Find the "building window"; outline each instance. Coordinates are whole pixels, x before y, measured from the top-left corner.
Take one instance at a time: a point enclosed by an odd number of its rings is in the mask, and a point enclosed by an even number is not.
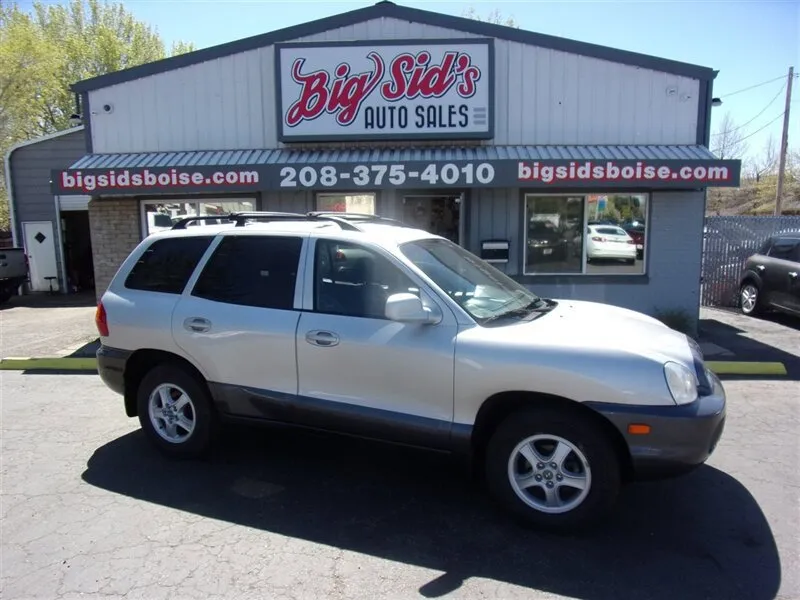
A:
[[[640,275],[645,272],[646,230],[649,206],[648,194],[595,194],[539,195],[530,194],[525,196],[525,241],[524,274],[589,274]]]
[[[321,193],[316,195],[316,210],[328,212],[343,212],[369,214],[374,215],[376,210],[376,196],[374,193],[366,194],[347,194]]]
[[[143,238],[157,232],[170,229],[174,223],[183,218],[194,216],[206,216],[223,215],[233,212],[247,212],[254,211],[256,207],[255,199],[215,199],[171,201],[148,200],[142,202],[142,208]],[[222,220],[190,223],[189,226],[201,226],[226,222]]]

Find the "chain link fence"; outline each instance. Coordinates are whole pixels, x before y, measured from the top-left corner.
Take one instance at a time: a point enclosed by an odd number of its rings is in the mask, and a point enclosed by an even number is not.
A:
[[[776,234],[792,232],[800,232],[800,216],[712,216],[705,219],[701,281],[701,302],[702,306],[734,307],[738,305],[737,297],[739,278],[747,258],[756,252],[768,237]]]

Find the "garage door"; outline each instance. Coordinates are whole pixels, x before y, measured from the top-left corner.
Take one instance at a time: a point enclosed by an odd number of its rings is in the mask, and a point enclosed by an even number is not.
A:
[[[88,204],[91,196],[58,196],[60,211],[83,211],[88,210]]]

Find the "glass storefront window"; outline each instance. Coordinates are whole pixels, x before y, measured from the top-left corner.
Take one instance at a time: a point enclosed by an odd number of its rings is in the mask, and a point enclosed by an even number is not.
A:
[[[531,195],[525,197],[525,274],[641,274],[645,273],[646,227],[648,215],[648,196],[644,194]]]
[[[183,218],[194,216],[205,216],[224,215],[233,212],[250,212],[256,209],[255,199],[219,199],[221,200],[185,201],[169,201],[149,200],[142,202],[143,237],[146,237],[156,232],[170,229],[174,223]],[[190,223],[189,226],[200,226],[226,222],[222,220]]]
[[[376,210],[376,194],[329,194],[317,194],[316,201],[316,210],[328,212],[344,212],[368,214],[374,215]]]

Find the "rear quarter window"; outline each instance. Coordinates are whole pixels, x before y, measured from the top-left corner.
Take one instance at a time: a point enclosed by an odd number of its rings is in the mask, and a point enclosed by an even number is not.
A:
[[[176,294],[181,294],[201,258],[212,240],[214,236],[197,236],[193,237],[167,238],[155,241],[142,254],[132,268],[125,281],[125,287],[129,289]]]
[[[798,240],[792,239],[776,239],[769,252],[769,256],[775,258],[785,260],[795,260],[795,252],[798,245]]]

